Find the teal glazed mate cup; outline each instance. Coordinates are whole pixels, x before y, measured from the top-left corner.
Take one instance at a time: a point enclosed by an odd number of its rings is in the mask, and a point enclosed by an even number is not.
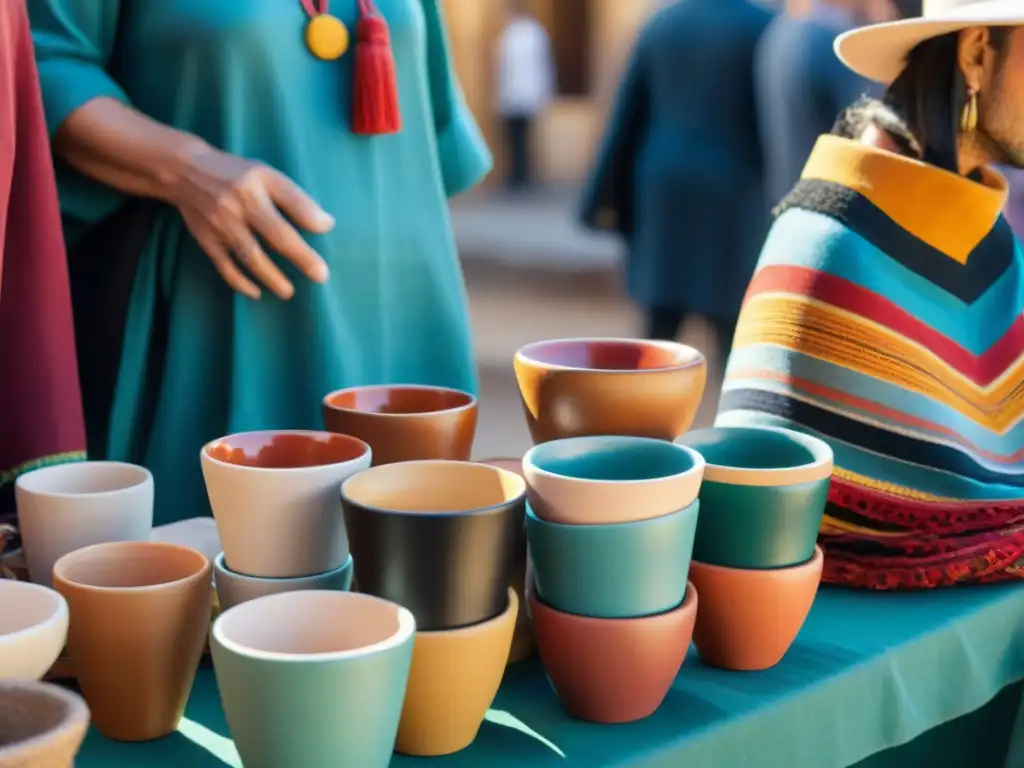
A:
[[[540,598],[551,607],[568,614],[603,619],[635,618],[658,614],[677,608],[684,600],[700,502],[695,500],[683,509],[663,516],[627,523],[604,525],[566,525],[541,520],[528,506],[527,511],[527,529],[534,581]]]
[[[416,623],[409,610],[379,598],[348,592],[326,591],[301,591],[258,597],[222,613],[211,630],[211,651],[224,714],[245,768],[344,766],[363,768],[387,768],[392,757],[409,676]]]
[[[812,558],[827,498],[833,466],[833,451],[827,443],[810,435],[778,427],[713,427],[691,432],[676,441],[699,452],[707,462],[700,492],[701,511],[692,559],[705,564],[744,569],[774,569],[791,567],[808,561]]]
[[[340,567],[321,574],[292,578],[262,578],[236,573],[229,568],[225,560],[224,554],[220,553],[215,559],[213,564],[214,584],[221,610],[225,611],[241,603],[264,596],[286,592],[318,590],[349,591],[353,576],[353,559],[351,554]]]

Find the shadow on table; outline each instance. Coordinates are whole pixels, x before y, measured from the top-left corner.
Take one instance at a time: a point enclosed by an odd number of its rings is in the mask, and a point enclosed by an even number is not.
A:
[[[476,768],[485,764],[490,768],[538,768],[618,764],[641,755],[652,745],[664,745],[666,732],[680,735],[711,726],[728,716],[722,708],[677,686],[672,689],[659,709],[650,717],[634,723],[612,726],[584,722],[566,717],[561,704],[546,681],[537,658],[512,665],[506,674],[502,688],[476,740],[465,751],[444,758],[445,768]],[[392,760],[392,768],[424,764],[434,759],[397,756]],[[685,664],[696,666],[697,662],[691,657]]]
[[[76,762],[77,768],[113,768],[117,766],[143,766],[151,768],[240,768],[241,764],[228,734],[228,729],[220,708],[219,696],[212,668],[207,661],[199,670],[185,716],[177,732],[161,740],[136,744],[110,741],[91,728]]]

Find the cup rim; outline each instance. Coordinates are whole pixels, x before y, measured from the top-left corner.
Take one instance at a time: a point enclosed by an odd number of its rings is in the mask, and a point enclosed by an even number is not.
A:
[[[376,654],[398,647],[409,640],[416,632],[415,618],[407,608],[382,598],[362,593],[318,590],[299,590],[261,596],[237,605],[221,613],[215,620],[210,631],[216,642],[234,654],[257,660],[287,663],[328,662],[359,658]],[[286,653],[265,651],[248,646],[225,637],[223,626],[225,619],[230,617],[232,613],[241,609],[253,610],[253,606],[263,601],[287,599],[291,596],[310,593],[324,596],[341,596],[345,600],[371,601],[393,607],[398,621],[398,628],[391,636],[375,643],[350,650],[311,654]]]
[[[88,726],[90,718],[90,712],[84,699],[81,695],[56,684],[45,681],[33,681],[18,679],[0,680],[0,694],[6,691],[25,692],[60,701],[66,708],[64,716],[56,723],[27,738],[4,747],[0,747],[0,756],[9,753],[16,756],[18,752],[30,753],[49,742],[53,735],[66,732],[81,724],[83,733]]]
[[[316,574],[296,577],[262,577],[239,573],[227,567],[225,554],[222,550],[214,559],[213,566],[215,573],[223,573],[230,580],[253,583],[270,583],[281,584],[289,582],[307,582],[326,578],[342,572],[353,567],[353,556],[349,553],[342,565],[330,570]]]
[[[735,485],[760,486],[771,486],[790,485],[821,480],[831,476],[834,464],[834,454],[830,445],[820,438],[795,430],[782,427],[765,425],[721,425],[690,431],[676,440],[676,444],[689,446],[686,439],[731,432],[738,433],[750,433],[757,432],[777,434],[808,450],[812,456],[812,461],[793,466],[760,468],[739,467],[706,462],[704,480]]]
[[[524,471],[528,469],[540,476],[583,484],[614,485],[619,486],[642,485],[706,474],[706,461],[700,453],[688,446],[655,438],[619,435],[601,435],[599,436],[582,436],[563,438],[542,443],[536,445],[525,454],[522,461]],[[587,442],[602,444],[633,446],[649,445],[670,446],[674,449],[681,449],[690,458],[692,465],[684,471],[652,478],[629,480],[608,480],[581,478],[557,473],[542,468],[534,462],[535,455],[546,450],[550,450],[554,447]]]
[[[537,590],[535,582],[531,580],[527,587],[527,600],[532,611],[536,605],[549,612],[569,617],[580,624],[603,625],[614,623],[636,623],[651,622],[664,619],[670,616],[686,613],[697,609],[699,597],[697,590],[692,580],[688,578],[683,601],[677,606],[666,611],[651,615],[633,617],[605,618],[578,615],[559,610],[543,600]]]
[[[814,553],[810,559],[790,566],[775,568],[740,568],[701,562],[695,559],[691,559],[691,568],[696,564],[701,569],[716,572],[739,572],[783,574],[791,575],[803,571],[814,570],[823,565],[824,553],[820,544],[815,544]]]
[[[513,586],[507,588],[508,601],[504,611],[488,619],[468,625],[446,629],[417,631],[417,634],[429,637],[438,637],[448,635],[457,635],[461,637],[471,634],[482,634],[505,622],[512,612],[520,609],[518,595]]]
[[[372,450],[368,443],[354,436],[321,430],[281,429],[269,429],[234,433],[217,438],[204,444],[200,451],[201,461],[238,471],[264,473],[293,473],[340,467],[360,462],[368,456],[372,457]],[[296,467],[255,467],[223,461],[211,455],[210,450],[214,445],[232,438],[254,435],[270,435],[293,435],[318,436],[348,440],[361,446],[363,450],[358,456],[344,461]]]
[[[697,495],[689,504],[676,510],[652,517],[626,521],[602,523],[567,523],[548,520],[538,515],[529,502],[527,502],[525,513],[528,521],[532,521],[541,526],[559,529],[570,529],[577,532],[584,532],[580,529],[589,530],[607,528],[621,530],[628,527],[637,527],[663,520],[676,515],[682,515],[696,508],[699,514],[700,499]]]
[[[53,566],[52,577],[55,584],[59,580],[75,589],[100,594],[129,593],[136,594],[144,592],[167,591],[200,579],[212,568],[210,561],[202,552],[187,546],[165,542],[150,541],[105,542],[74,550],[60,557]],[[176,550],[182,554],[195,557],[203,564],[191,573],[178,579],[155,584],[121,587],[115,586],[111,587],[88,584],[68,578],[57,570],[67,570],[69,563],[73,563],[76,557],[81,557],[100,549],[136,549],[134,548]]]
[[[469,410],[476,407],[478,403],[477,397],[471,393],[454,388],[430,385],[406,384],[396,384],[392,385],[368,385],[348,387],[332,391],[323,397],[322,407],[341,413],[360,414],[373,417],[411,419],[425,418],[442,414],[452,414]],[[436,410],[407,413],[382,413],[354,408],[343,407],[330,402],[332,398],[352,392],[363,392],[371,390],[404,390],[427,391],[457,394],[469,398],[468,402],[458,406]]]
[[[679,342],[625,337],[621,338],[609,337],[571,337],[536,341],[522,346],[515,352],[514,361],[520,361],[550,370],[565,371],[594,372],[604,374],[634,374],[685,370],[706,364],[706,358],[701,351],[693,347]],[[655,368],[633,369],[609,369],[580,366],[571,366],[545,362],[531,356],[531,352],[548,345],[569,343],[603,343],[630,344],[640,347],[653,347],[687,354],[689,358],[675,365]]]
[[[525,498],[528,484],[522,476],[499,467],[478,462],[441,459],[424,459],[380,465],[366,469],[347,478],[342,482],[340,492],[343,503],[382,514],[423,518],[440,517],[451,518],[463,516],[483,516],[501,511]],[[372,473],[382,473],[388,471],[400,471],[396,468],[415,466],[413,465],[443,465],[480,466],[509,477],[520,489],[515,496],[488,506],[454,511],[437,511],[395,510],[364,503],[351,497],[348,492],[348,485]]]
[[[0,647],[26,638],[41,632],[53,625],[68,620],[69,612],[66,598],[54,589],[35,583],[12,579],[0,579],[0,594],[5,589],[23,589],[29,592],[36,592],[41,593],[55,600],[55,606],[53,612],[43,620],[32,625],[0,636]]]
[[[135,489],[153,481],[152,473],[145,467],[128,462],[100,460],[96,461],[73,461],[45,466],[23,473],[16,478],[15,483],[16,490],[39,497],[66,499],[96,499],[100,500]],[[138,479],[131,483],[115,489],[93,492],[62,492],[32,487],[32,481],[41,479],[46,475],[55,475],[59,473],[74,471],[84,471],[83,467],[98,467],[127,469],[137,473]]]

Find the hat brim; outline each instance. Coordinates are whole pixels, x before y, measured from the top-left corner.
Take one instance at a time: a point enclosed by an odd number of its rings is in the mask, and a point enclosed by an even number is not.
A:
[[[834,46],[837,56],[849,68],[865,78],[887,85],[891,84],[903,70],[909,53],[919,44],[929,39],[977,26],[1024,26],[1024,4],[1019,0],[991,0],[963,6],[952,12],[927,18],[915,18],[868,26],[848,31],[838,36]]]

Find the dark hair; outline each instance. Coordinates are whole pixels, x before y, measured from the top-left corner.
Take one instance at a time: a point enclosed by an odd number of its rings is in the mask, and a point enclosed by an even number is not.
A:
[[[912,50],[902,73],[889,87],[880,105],[863,99],[845,115],[846,125],[867,120],[888,133],[900,147],[910,149],[911,153],[932,164],[954,172],[958,172],[958,144],[961,114],[967,100],[966,84],[957,62],[958,31],[924,41]],[[991,27],[989,41],[1001,62],[1007,51],[1013,27]]]

